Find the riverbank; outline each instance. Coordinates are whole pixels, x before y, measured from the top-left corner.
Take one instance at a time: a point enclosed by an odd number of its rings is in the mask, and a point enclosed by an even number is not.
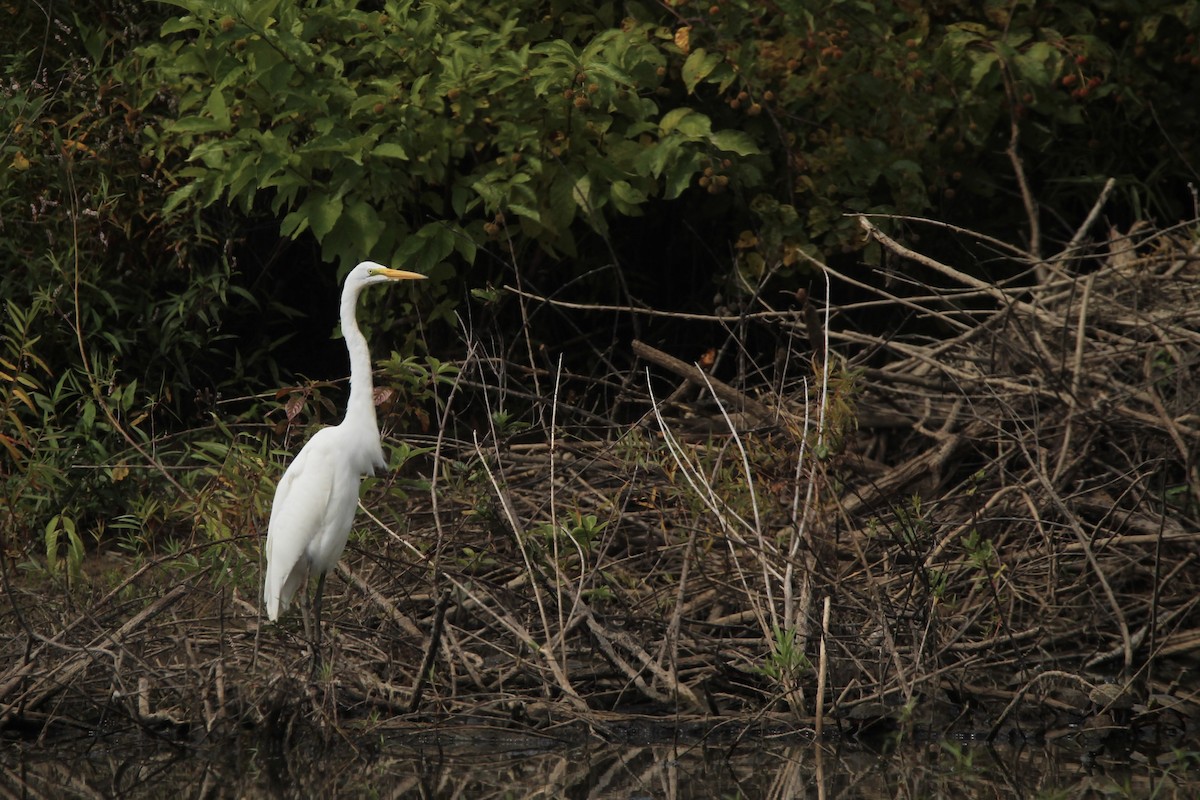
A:
[[[464,719],[500,730],[552,732],[621,741],[608,720],[613,714],[824,736],[919,730],[1041,743],[1069,731],[1182,744],[1197,729],[1200,650],[1198,499],[1200,247],[1190,228],[1113,234],[1090,249],[1034,260],[1022,284],[994,285],[890,241],[864,223],[888,254],[929,272],[924,288],[868,289],[851,275],[816,272],[816,286],[857,287],[856,299],[837,305],[794,297],[789,308],[745,308],[710,322],[728,332],[711,351],[669,353],[664,342],[627,341],[640,366],[597,383],[532,362],[519,366],[473,349],[441,397],[441,416],[426,433],[406,433],[405,468],[370,485],[346,557],[327,585],[325,670],[309,680],[310,653],[297,612],[273,626],[262,620],[257,587],[264,515],[237,486],[272,475],[233,449],[211,495],[247,532],[226,538],[185,535],[170,553],[126,556],[106,543],[70,586],[48,571],[7,569],[0,679],[0,727],[12,738],[131,724],[154,736],[196,741],[259,728],[288,739],[305,730],[370,733]],[[866,330],[860,320],[882,307],[907,309],[903,332]],[[779,345],[770,364],[741,358],[737,344],[766,331]],[[530,297],[550,314],[570,312]]]

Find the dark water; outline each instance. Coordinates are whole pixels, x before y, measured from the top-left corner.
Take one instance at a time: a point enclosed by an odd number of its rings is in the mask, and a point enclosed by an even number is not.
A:
[[[470,735],[457,737],[454,746],[384,736],[350,739],[336,734],[324,741],[285,745],[252,732],[220,743],[182,743],[126,734],[61,736],[54,742],[5,741],[0,764],[1,797],[161,797],[622,798],[933,798],[937,797],[1024,798],[1192,798],[1200,796],[1200,750],[1176,750],[1155,755],[1068,742],[1039,747],[991,746],[972,742],[878,742],[876,749],[850,742],[816,744],[793,738],[714,743],[680,743],[560,748],[532,745],[528,738],[508,742],[494,735],[470,745]]]

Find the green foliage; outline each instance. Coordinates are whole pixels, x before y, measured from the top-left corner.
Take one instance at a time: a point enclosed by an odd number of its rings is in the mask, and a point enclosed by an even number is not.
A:
[[[226,327],[230,321],[259,314],[263,307],[240,285],[237,266],[209,223],[185,214],[162,218],[171,164],[147,158],[144,121],[160,112],[156,86],[147,82],[129,48],[155,33],[164,16],[159,5],[73,3],[71,18],[46,17],[59,7],[18,3],[6,13],[0,67],[0,230],[0,294],[5,298],[0,343],[0,412],[5,420],[0,438],[0,520],[7,547],[34,553],[44,547],[49,569],[74,574],[88,535],[98,538],[130,508],[151,508],[168,483],[166,465],[186,460],[187,439],[167,435],[190,423],[197,397],[231,387],[244,392],[254,373],[265,374],[266,348],[242,349]],[[176,504],[158,505],[156,522],[187,527],[191,521]],[[157,455],[158,466],[146,463],[149,452]],[[179,501],[178,483],[169,493]]]
[[[72,518],[56,515],[47,523],[44,533],[44,539],[47,571],[52,576],[65,575],[70,586],[79,583],[85,553],[83,541]]]
[[[757,13],[748,1],[676,0],[680,21],[689,25],[691,46],[722,53],[740,77],[722,99],[739,124],[709,110],[715,124],[736,125],[776,160],[780,181],[748,205],[758,218],[754,242],[739,253],[743,271],[756,276],[766,267],[789,268],[802,262],[801,252],[815,242],[827,253],[860,247],[859,233],[847,212],[919,214],[932,210],[1007,233],[1023,221],[1024,210],[1011,201],[1016,181],[1005,150],[1017,129],[1020,153],[1042,203],[1073,219],[1093,202],[1099,187],[1110,175],[1121,179],[1125,212],[1140,217],[1148,212],[1175,219],[1192,212],[1179,175],[1196,175],[1200,159],[1200,108],[1192,99],[1200,88],[1199,3],[1074,2],[1053,4],[946,2],[919,5],[896,0],[787,3],[769,14]]]
[[[584,514],[576,510],[567,521],[555,524],[545,523],[533,529],[533,533],[541,535],[545,541],[547,548],[553,549],[556,543],[560,545],[564,543],[569,544],[573,551],[576,547],[579,552],[586,554],[590,551],[593,542],[607,526],[607,522],[600,522],[595,514]]]
[[[799,643],[797,632],[793,629],[783,629],[776,625],[772,629],[771,651],[766,660],[758,669],[763,674],[788,687],[795,686],[799,679],[812,671],[812,665]]]
[[[979,570],[985,573],[990,572],[996,561],[996,554],[991,541],[983,537],[978,530],[972,529],[963,539],[962,544],[972,565]]]
[[[699,109],[659,103],[668,59],[679,52],[666,29],[631,17],[615,28],[605,12],[574,15],[569,27],[523,2],[477,6],[459,2],[390,0],[378,11],[361,11],[353,0],[316,4],[227,0],[175,0],[186,13],[163,26],[164,40],[142,50],[159,80],[177,95],[178,115],[156,132],[158,158],[177,151],[190,154],[166,210],[208,206],[220,200],[247,210],[265,195],[289,237],[309,232],[321,243],[323,256],[347,266],[366,256],[446,279],[450,259],[471,265],[479,245],[516,235],[533,240],[551,254],[576,254],[576,221],[604,232],[609,215],[636,215],[651,197],[677,198],[693,181],[705,158],[754,155],[759,148],[743,131],[718,129]],[[703,82],[725,87],[736,76],[719,55],[695,52],[685,62],[684,79],[690,93]]]
[[[423,358],[411,355],[405,356],[393,351],[388,358],[380,363],[381,382],[388,389],[376,390],[386,392],[388,401],[383,404],[389,422],[394,420],[406,428],[414,420],[422,431],[429,430],[434,424],[430,412],[437,413],[436,403],[440,390],[453,386],[458,377],[458,366],[429,355]]]

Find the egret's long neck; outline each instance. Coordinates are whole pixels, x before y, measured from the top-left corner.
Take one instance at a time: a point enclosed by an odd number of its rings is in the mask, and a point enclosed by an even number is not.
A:
[[[372,366],[367,343],[357,324],[356,315],[356,305],[361,287],[354,289],[347,288],[342,294],[340,312],[340,318],[343,335],[349,355],[350,369],[350,392],[345,421],[350,422],[354,420],[369,419],[373,427],[377,427],[373,393]]]

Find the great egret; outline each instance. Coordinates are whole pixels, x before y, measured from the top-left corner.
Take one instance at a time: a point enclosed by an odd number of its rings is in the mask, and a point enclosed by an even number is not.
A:
[[[321,628],[321,601],[327,572],[336,564],[345,546],[354,517],[362,478],[386,466],[374,406],[372,368],[368,346],[356,322],[356,304],[361,291],[368,285],[397,280],[418,280],[426,277],[414,272],[391,269],[370,261],[359,263],[347,276],[341,295],[340,320],[350,362],[350,393],[345,417],[340,424],[321,429],[307,442],[285,472],[274,495],[265,550],[264,600],[269,619],[275,622],[299,589],[305,587],[311,575],[319,576],[313,604],[315,625],[313,670],[320,662]]]

